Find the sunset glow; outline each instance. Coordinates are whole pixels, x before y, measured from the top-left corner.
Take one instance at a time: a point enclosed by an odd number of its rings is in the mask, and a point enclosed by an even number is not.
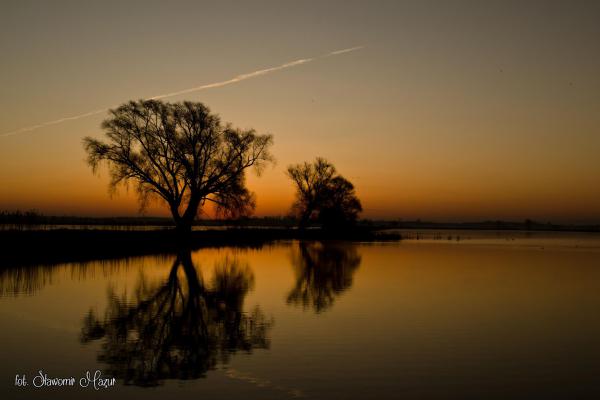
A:
[[[12,3],[4,6],[0,18],[2,69],[0,80],[0,210],[33,209],[53,215],[134,216],[139,212],[134,191],[122,189],[115,197],[108,194],[106,169],[95,177],[85,163],[83,136],[102,137],[100,122],[108,116],[104,110],[135,98],[162,98],[166,101],[201,101],[232,125],[274,135],[276,164],[259,177],[248,175],[248,186],[257,196],[256,215],[286,215],[295,192],[284,171],[288,165],[323,156],[335,164],[340,173],[353,182],[364,207],[363,218],[447,220],[451,221],[497,219],[600,223],[600,74],[598,7],[557,3],[542,8],[508,3],[504,5],[442,4],[434,9],[397,2],[316,4],[312,7],[267,2],[258,7],[247,5],[188,4],[177,10],[161,3],[144,5],[141,16],[133,4],[122,6],[103,2],[94,6]],[[169,215],[158,202],[145,211],[149,215]]]

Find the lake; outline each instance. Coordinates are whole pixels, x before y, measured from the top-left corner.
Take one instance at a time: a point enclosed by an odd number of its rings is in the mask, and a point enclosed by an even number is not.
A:
[[[596,234],[497,232],[454,232],[405,231],[406,241],[386,243],[308,242],[280,242],[258,248],[210,248],[176,254],[55,265],[3,266],[0,272],[0,333],[2,398],[123,398],[286,399],[295,398],[318,399],[466,399],[596,398],[600,397],[600,237]],[[99,370],[105,378],[116,378],[116,385],[98,390],[78,384],[87,371]],[[75,386],[44,386],[39,370],[49,378],[75,378]],[[25,376],[27,387],[15,386],[15,375]]]

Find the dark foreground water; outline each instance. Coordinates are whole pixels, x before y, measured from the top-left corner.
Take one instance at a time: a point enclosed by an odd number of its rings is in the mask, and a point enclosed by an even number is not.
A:
[[[400,243],[361,244],[339,243],[283,243],[257,249],[210,249],[170,256],[133,258],[103,262],[27,267],[3,266],[0,275],[0,398],[64,398],[331,399],[426,399],[471,398],[475,399],[600,398],[600,241],[596,235],[530,235],[456,233],[436,235],[422,233]],[[104,378],[116,378],[114,386],[98,390],[83,377],[98,370]],[[45,386],[39,371],[51,378],[72,378],[73,386]],[[16,375],[27,380],[27,386],[15,386]]]

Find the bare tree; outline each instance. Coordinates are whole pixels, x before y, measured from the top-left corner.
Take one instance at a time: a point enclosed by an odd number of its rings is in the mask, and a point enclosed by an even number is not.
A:
[[[362,208],[361,204],[355,193],[353,184],[337,173],[335,167],[324,158],[318,157],[313,163],[304,162],[303,164],[292,165],[288,167],[287,174],[293,181],[296,187],[296,199],[292,207],[292,212],[298,216],[300,228],[304,228],[311,219],[317,219],[326,227],[338,227],[355,221]]]
[[[245,186],[245,170],[251,166],[259,173],[264,165],[273,160],[269,150],[273,140],[271,135],[259,135],[253,130],[241,130],[225,124],[202,103],[185,102],[181,103],[166,103],[155,100],[128,102],[109,112],[111,116],[102,123],[108,143],[86,136],[84,143],[90,165],[95,172],[101,162],[108,163],[111,177],[110,188],[114,191],[121,183],[134,182],[142,210],[152,196],[163,199],[169,207],[178,230],[182,232],[189,232],[195,217],[207,201],[215,204],[218,214],[233,217],[250,214],[255,207],[254,196]]]
[[[335,167],[323,158],[319,157],[312,163],[305,162],[302,164],[292,165],[288,167],[287,174],[295,182],[297,193],[296,200],[292,206],[292,210],[299,218],[301,228],[304,228],[313,214],[318,211],[319,205],[324,201],[323,197],[326,186],[336,173]]]

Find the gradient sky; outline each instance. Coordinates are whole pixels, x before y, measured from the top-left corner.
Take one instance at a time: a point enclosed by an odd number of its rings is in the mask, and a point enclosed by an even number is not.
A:
[[[600,2],[452,1],[378,2],[374,1],[162,2],[2,1],[0,13],[0,134],[64,117],[114,106],[123,102],[226,80],[238,75],[355,46],[366,46],[360,50],[325,58],[225,86],[168,98],[203,102],[228,122],[274,135],[277,164],[259,177],[249,176],[249,188],[257,193],[257,215],[284,215],[288,210],[295,192],[284,172],[287,165],[322,156],[333,162],[341,173],[355,184],[365,210],[364,217],[442,220],[521,219],[600,223]],[[0,209],[37,209],[49,215],[138,215],[134,193],[123,190],[115,198],[108,195],[106,169],[95,177],[84,161],[83,136],[99,136],[104,113],[0,138]],[[147,212],[152,215],[167,215],[156,205]]]

